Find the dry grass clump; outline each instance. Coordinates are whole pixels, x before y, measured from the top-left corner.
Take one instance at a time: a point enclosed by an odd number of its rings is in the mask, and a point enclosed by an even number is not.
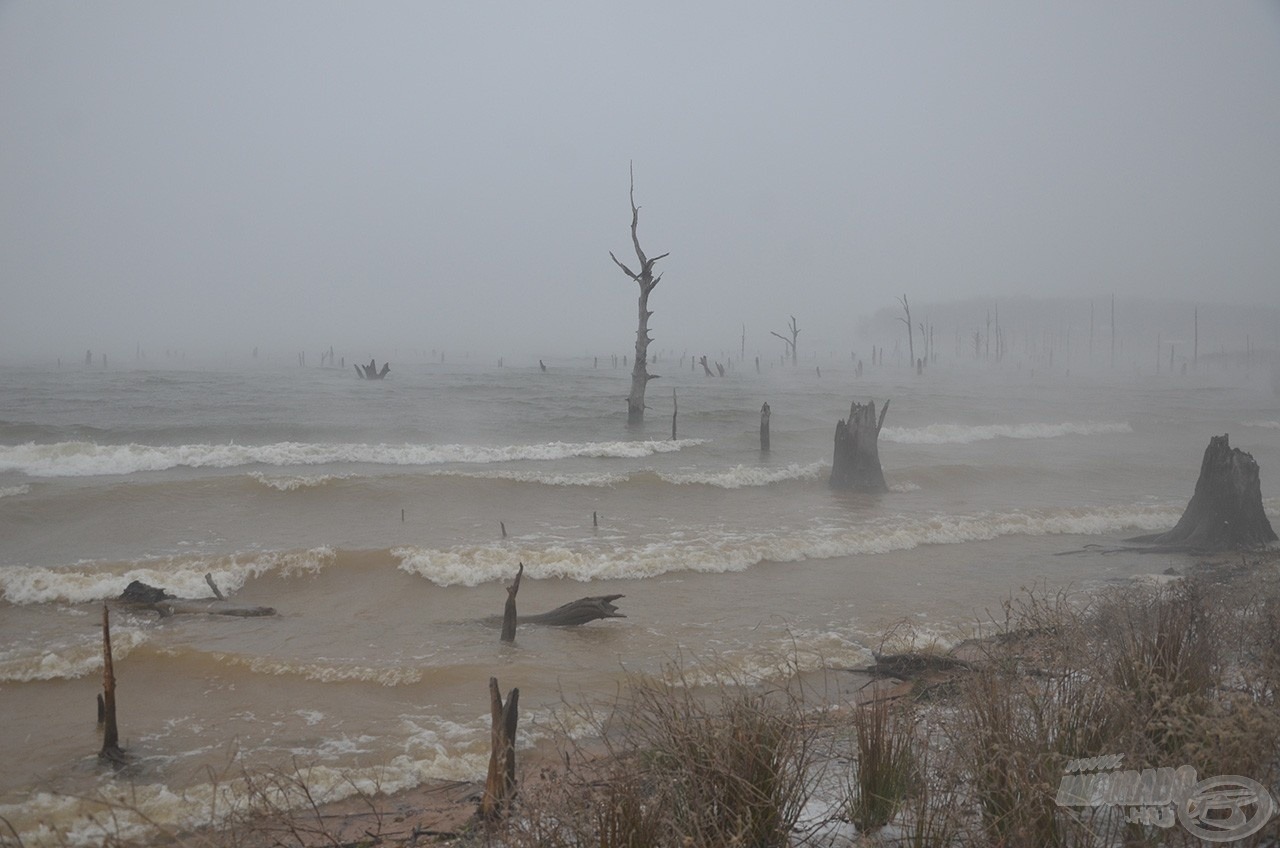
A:
[[[551,802],[534,811],[527,795],[521,814],[510,821],[502,844],[513,846],[668,846],[672,845],[784,847],[807,801],[817,759],[817,727],[798,695],[746,685],[694,686],[680,668],[675,668],[666,681],[639,677],[597,728],[608,749],[602,763],[593,760],[586,768],[573,768],[553,781],[563,790],[542,796]]]
[[[850,788],[849,817],[862,830],[872,830],[887,824],[899,811],[919,777],[917,760],[916,715],[909,705],[898,705],[879,699],[855,711],[853,720],[858,756],[854,779]]]

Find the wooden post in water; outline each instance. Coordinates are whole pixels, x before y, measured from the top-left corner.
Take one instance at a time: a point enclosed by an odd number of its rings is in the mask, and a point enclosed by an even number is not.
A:
[[[119,745],[115,695],[115,683],[110,635],[109,612],[107,605],[103,603],[103,653],[104,663],[103,682],[104,690],[101,697],[99,713],[104,727],[103,744],[99,754],[99,758],[115,762],[123,762],[124,754]]]
[[[498,681],[492,676],[489,682],[491,709],[491,753],[484,792],[477,813],[480,818],[487,821],[492,821],[500,817],[515,794],[516,782],[515,740],[518,720],[518,708],[519,688],[514,688],[509,691],[505,705],[501,697]]]
[[[677,424],[678,404],[676,390],[673,386],[673,410],[672,421],[671,440],[677,440]]]
[[[760,432],[760,450],[763,452],[769,452],[770,448],[770,419],[771,411],[768,402],[764,402],[761,409]]]

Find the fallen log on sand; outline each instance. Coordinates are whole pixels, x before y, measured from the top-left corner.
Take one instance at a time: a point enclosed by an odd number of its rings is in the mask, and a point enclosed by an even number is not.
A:
[[[155,611],[162,619],[177,614],[203,614],[242,617],[255,617],[275,615],[276,611],[270,607],[241,605],[228,603],[212,580],[212,576],[206,573],[206,580],[213,589],[216,598],[207,600],[178,598],[161,589],[137,580],[130,583],[117,599],[117,603],[135,609]]]

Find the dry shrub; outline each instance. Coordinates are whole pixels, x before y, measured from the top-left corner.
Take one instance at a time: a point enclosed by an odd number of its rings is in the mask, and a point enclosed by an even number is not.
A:
[[[583,759],[556,780],[562,792],[540,792],[536,802],[525,792],[519,815],[508,823],[505,846],[593,846],[597,848],[643,848],[647,846],[785,846],[808,798],[818,756],[818,727],[806,714],[802,699],[794,693],[731,682],[707,687],[696,686],[679,665],[670,668],[664,679],[634,678],[607,716],[596,716],[595,733],[605,746],[604,758]]]

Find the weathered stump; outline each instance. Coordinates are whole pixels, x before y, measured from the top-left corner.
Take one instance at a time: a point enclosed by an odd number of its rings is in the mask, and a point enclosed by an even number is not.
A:
[[[852,403],[848,420],[840,420],[837,425],[834,440],[834,455],[829,483],[832,488],[873,493],[888,491],[878,454],[878,438],[889,403],[887,399],[877,420],[874,400],[864,404]]]
[[[502,699],[497,678],[491,677],[489,683],[491,706],[491,753],[484,792],[477,813],[480,818],[489,821],[499,818],[513,799],[516,791],[516,768],[515,745],[518,717],[519,688],[514,688],[509,691],[505,705]]]
[[[380,371],[376,366],[376,360],[371,359],[369,365],[365,366],[358,364],[354,365],[357,373],[361,378],[371,380],[383,380],[389,372],[389,362],[385,362]]]
[[[1258,547],[1277,540],[1277,536],[1266,515],[1262,503],[1258,465],[1250,454],[1229,446],[1228,434],[1212,437],[1204,453],[1200,472],[1192,498],[1175,527],[1164,533],[1138,537],[1129,541],[1157,546],[1198,551],[1217,551]]]
[[[770,422],[771,410],[769,405],[766,401],[762,406],[761,410],[760,429],[760,450],[767,453],[770,449]]]

